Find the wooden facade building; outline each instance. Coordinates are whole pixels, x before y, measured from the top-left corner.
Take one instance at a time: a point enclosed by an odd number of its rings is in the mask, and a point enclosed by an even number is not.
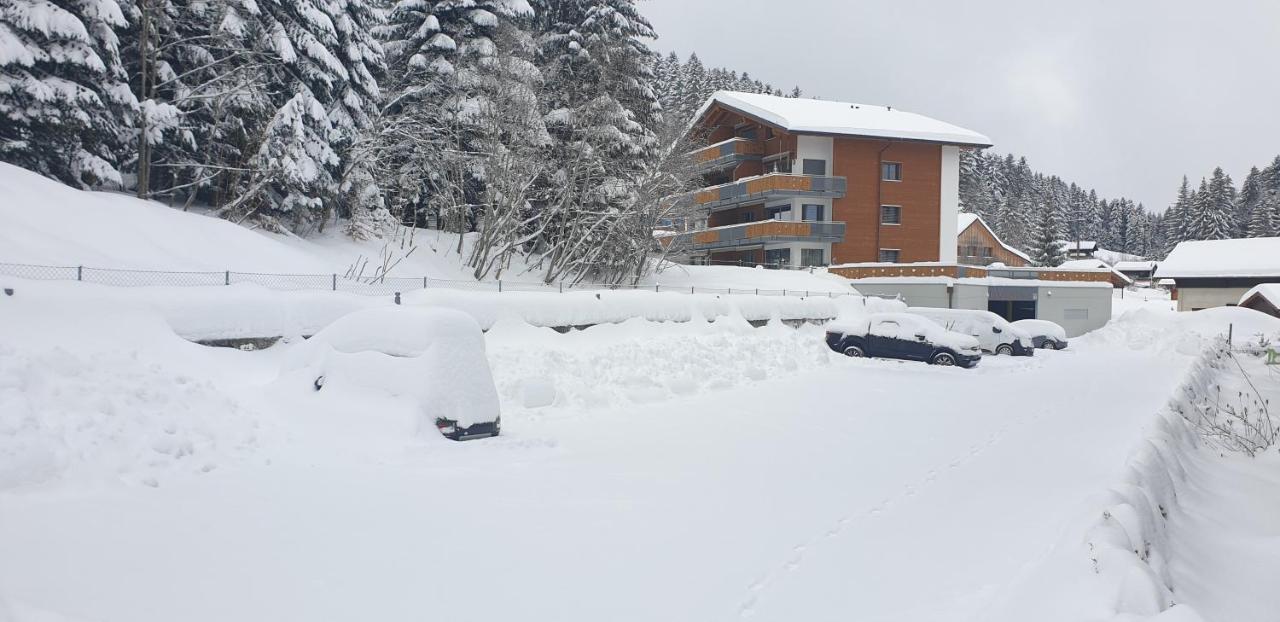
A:
[[[991,142],[983,135],[937,120],[889,107],[719,91],[700,109],[690,130],[709,145],[692,153],[706,186],[685,199],[706,218],[703,230],[681,234],[680,240],[690,261],[786,267],[821,266],[837,263],[886,261],[891,262],[955,261],[960,149],[987,147]],[[791,227],[753,225],[767,219],[807,225]]]

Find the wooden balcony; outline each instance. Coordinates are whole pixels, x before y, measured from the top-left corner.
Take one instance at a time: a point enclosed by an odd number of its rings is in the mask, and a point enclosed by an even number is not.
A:
[[[838,242],[844,239],[845,223],[833,221],[804,221],[764,220],[686,232],[671,235],[665,244],[677,244],[688,250],[699,251],[724,250],[762,245],[768,243],[797,242]]]
[[[694,194],[694,204],[711,211],[716,211],[773,198],[842,198],[846,191],[846,178],[836,177],[778,173],[774,173],[741,180],[704,189]]]
[[[763,157],[764,148],[762,142],[741,138],[732,138],[689,153],[698,171],[705,172],[733,166],[744,161],[759,160]]]

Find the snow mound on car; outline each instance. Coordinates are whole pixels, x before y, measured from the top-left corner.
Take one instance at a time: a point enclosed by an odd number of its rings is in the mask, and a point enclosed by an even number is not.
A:
[[[436,419],[450,419],[465,427],[480,422],[494,421],[500,412],[498,397],[486,357],[484,337],[477,322],[467,313],[450,309],[394,306],[361,310],[344,316],[292,350],[282,366],[288,382],[300,385],[320,384],[324,396],[339,394],[378,394],[410,398],[416,401],[419,412],[419,431],[434,430]]]

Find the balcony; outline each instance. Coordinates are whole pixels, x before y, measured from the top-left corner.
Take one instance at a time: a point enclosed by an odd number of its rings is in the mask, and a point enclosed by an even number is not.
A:
[[[764,151],[763,146],[760,142],[742,138],[732,138],[689,153],[694,162],[696,170],[703,172],[711,171],[733,166],[745,161],[761,160]]]
[[[694,204],[711,212],[722,210],[775,198],[843,198],[846,191],[846,179],[842,177],[835,177],[780,173],[773,173],[706,188],[694,194]]]
[[[844,222],[826,221],[804,221],[764,220],[680,233],[672,236],[672,243],[684,246],[689,250],[702,251],[732,250],[772,243],[799,242],[839,242],[843,240],[846,226]]]

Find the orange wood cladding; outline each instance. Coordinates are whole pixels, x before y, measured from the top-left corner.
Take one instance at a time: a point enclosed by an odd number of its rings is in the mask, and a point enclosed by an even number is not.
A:
[[[829,268],[830,272],[846,278],[853,279],[881,277],[940,277],[959,278],[959,266],[955,265],[925,266],[918,266],[903,265],[899,266],[858,266],[836,267]],[[966,267],[965,277],[987,277],[986,269],[974,267]]]
[[[735,141],[733,144],[733,153],[740,155],[762,155],[764,152],[764,146],[758,141],[747,141]],[[694,160],[700,163],[716,159],[720,157],[721,146],[717,144],[699,150],[694,153]]]
[[[745,238],[754,238],[774,236],[784,236],[805,237],[810,235],[811,227],[809,223],[780,221],[765,221],[746,226]]]
[[[718,241],[719,237],[719,233],[716,231],[703,231],[696,233],[693,237],[693,241],[695,245],[709,244]]]
[[[794,191],[809,191],[813,185],[810,177],[792,175],[774,174],[747,181],[747,194],[754,194],[771,190]]]
[[[797,191],[809,191],[812,186],[812,178],[801,175],[773,174],[746,181],[746,194],[756,194],[772,190]],[[702,204],[720,199],[719,188],[700,191],[695,196],[695,203]]]

